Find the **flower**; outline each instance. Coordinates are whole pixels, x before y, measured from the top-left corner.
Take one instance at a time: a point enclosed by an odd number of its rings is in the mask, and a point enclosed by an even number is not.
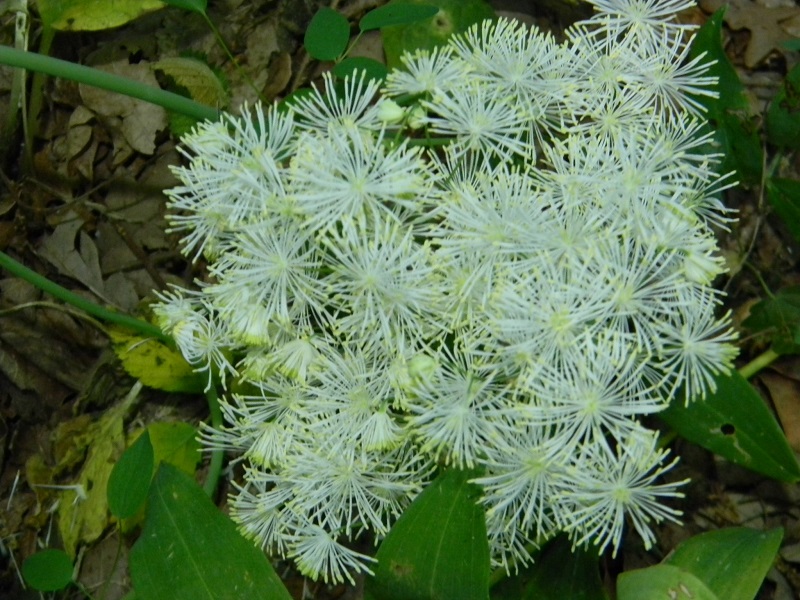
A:
[[[304,218],[304,225],[312,231],[320,229],[334,229],[336,225],[344,221],[361,221],[378,218],[396,219],[396,209],[412,211],[417,207],[417,197],[425,193],[426,184],[423,177],[423,164],[418,149],[410,147],[405,143],[390,148],[384,143],[383,132],[372,135],[351,127],[341,127],[331,124],[325,136],[317,133],[305,135],[291,164],[290,184],[299,212]]]
[[[648,546],[654,542],[652,524],[681,516],[668,503],[682,495],[665,474],[675,463],[641,419],[663,409],[676,395],[687,402],[713,392],[717,376],[730,370],[736,352],[729,314],[717,316],[722,296],[710,284],[725,268],[713,231],[732,220],[718,196],[731,182],[714,172],[721,157],[707,152],[710,141],[696,96],[713,95],[704,57],[688,58],[689,27],[673,19],[687,0],[593,0],[597,15],[570,28],[565,42],[557,44],[549,34],[503,19],[478,24],[434,51],[421,50],[400,59],[405,68],[389,74],[384,88],[362,75],[337,83],[326,73],[321,86],[289,102],[289,111],[246,107],[243,116],[200,125],[186,138],[187,166],[175,169],[181,184],[169,192],[172,228],[182,234],[183,253],[208,259],[208,278],[195,293],[174,289],[160,295],[155,315],[189,361],[211,378],[238,378],[220,403],[225,425],[201,430],[205,447],[235,450],[245,467],[231,500],[231,515],[255,544],[294,561],[303,574],[330,582],[353,581],[353,572],[369,572],[371,559],[347,546],[366,529],[379,541],[440,466],[476,470],[473,482],[482,487],[492,564],[510,570],[530,561],[533,547],[563,530],[577,544],[618,551],[627,520]]]
[[[289,109],[296,118],[299,128],[326,134],[330,126],[347,130],[354,128],[369,130],[379,130],[382,126],[379,116],[379,109],[373,102],[379,87],[378,80],[366,78],[366,74],[363,70],[360,77],[353,76],[346,79],[342,90],[336,86],[331,73],[324,73],[323,78],[323,88],[313,87],[310,93],[293,99],[289,104]]]
[[[393,96],[422,94],[429,97],[433,93],[448,89],[469,75],[469,69],[465,63],[453,59],[453,49],[449,46],[440,46],[432,50],[420,49],[411,54],[405,53],[400,59],[404,68],[393,70],[388,74],[384,89],[387,94]]]
[[[410,228],[388,220],[377,220],[373,227],[363,228],[354,223],[344,223],[339,232],[333,232],[321,242],[328,251],[328,265],[331,272],[325,281],[336,315],[332,325],[336,333],[365,347],[395,348],[407,342],[413,345],[436,329],[439,300],[442,294],[442,283],[436,276],[426,247],[416,243]]]
[[[491,369],[480,366],[468,353],[455,356],[445,350],[438,360],[439,368],[437,374],[420,380],[411,386],[411,398],[406,405],[411,414],[409,425],[420,441],[422,451],[441,456],[445,463],[462,467],[473,468],[486,446],[497,443],[510,428],[500,417],[510,391]]]
[[[217,122],[202,123],[183,139],[184,147],[181,151],[190,161],[189,167],[173,167],[172,171],[184,184],[167,191],[173,209],[169,219],[171,231],[188,232],[181,241],[185,254],[216,256],[219,251],[218,247],[226,234],[262,214],[270,205],[270,198],[282,195],[282,162],[294,152],[295,126],[292,116],[270,109],[265,113],[261,104],[256,104],[252,110],[246,105],[240,118],[225,115]]]
[[[424,99],[420,104],[430,112],[424,123],[429,126],[431,132],[454,138],[451,150],[458,158],[468,151],[479,152],[507,161],[517,157],[530,160],[535,154],[533,142],[528,136],[528,126],[527,115],[500,90],[473,80],[468,79],[460,86],[445,93],[435,93],[430,101]]]
[[[615,557],[620,545],[625,518],[629,517],[636,531],[644,541],[645,548],[649,549],[655,540],[650,525],[666,520],[679,523],[680,511],[664,505],[663,499],[684,497],[677,489],[689,480],[672,483],[656,483],[659,477],[673,466],[677,460],[664,464],[669,450],[657,449],[658,435],[652,432],[639,431],[628,438],[614,450],[605,444],[594,444],[585,447],[578,463],[567,472],[571,480],[562,493],[567,510],[559,514],[563,527],[572,537],[574,546],[592,541],[601,552],[611,545]]]
[[[230,314],[241,306],[257,307],[264,312],[260,319],[264,322],[265,334],[248,340],[249,330],[247,326],[239,327],[237,333],[245,338],[246,343],[253,345],[270,340],[266,330],[267,324],[274,322],[285,327],[291,323],[298,313],[314,309],[323,299],[317,283],[317,275],[322,263],[318,248],[313,241],[313,233],[301,227],[293,220],[275,219],[242,226],[223,247],[220,257],[209,269],[216,282],[206,287],[206,292],[221,313]]]

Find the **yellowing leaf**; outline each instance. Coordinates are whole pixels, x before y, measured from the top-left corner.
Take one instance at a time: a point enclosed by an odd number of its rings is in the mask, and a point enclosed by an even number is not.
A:
[[[124,418],[138,394],[129,394],[125,400],[112,408],[97,422],[90,425],[85,434],[88,442],[88,454],[76,483],[86,495],[81,499],[75,491],[69,490],[63,493],[59,507],[58,525],[66,552],[73,557],[79,544],[93,542],[99,538],[109,523],[108,503],[106,491],[109,477],[114,464],[125,449]]]
[[[144,385],[169,392],[200,393],[205,389],[205,379],[196,373],[191,366],[178,351],[172,349],[152,338],[147,338],[113,327],[110,332],[115,352],[127,372],[141,381]]]
[[[161,8],[165,5],[157,0],[116,0],[112,2],[108,0],[37,0],[40,15],[45,25],[57,30],[72,31],[94,31],[112,28],[125,24],[148,12]]]
[[[227,93],[221,81],[208,65],[201,61],[193,58],[179,57],[161,59],[153,65],[154,69],[159,70],[174,79],[175,83],[185,88],[194,100],[215,108],[227,107],[228,99]]]

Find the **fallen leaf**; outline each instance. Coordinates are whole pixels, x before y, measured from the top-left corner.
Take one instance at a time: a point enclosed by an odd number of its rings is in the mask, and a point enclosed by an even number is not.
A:
[[[86,106],[97,114],[111,120],[106,123],[113,126],[115,117],[121,119],[114,141],[115,153],[123,152],[126,144],[134,150],[143,154],[152,155],[155,149],[155,140],[157,133],[165,129],[167,125],[167,113],[162,107],[91,86],[80,84],[79,89],[81,97]],[[93,67],[110,73],[115,74],[151,87],[158,88],[158,83],[147,60],[132,64],[123,59]]]
[[[96,246],[90,236],[81,230],[83,222],[76,218],[62,223],[57,226],[51,236],[45,239],[39,249],[38,253],[57,268],[60,273],[78,281],[84,285],[98,297],[104,299],[104,285],[100,269],[99,258]]]
[[[124,420],[139,394],[129,393],[123,401],[110,409],[95,423],[88,427],[84,437],[88,443],[87,457],[75,484],[81,486],[86,495],[85,499],[79,498],[75,491],[68,490],[63,493],[58,513],[59,517],[58,524],[65,549],[73,558],[79,545],[93,542],[99,538],[109,524],[109,515],[106,489],[111,470],[125,448]]]
[[[750,0],[700,0],[699,4],[704,11],[712,13],[724,6],[728,7],[724,15],[724,20],[729,27],[734,30],[748,29],[751,34],[744,56],[745,65],[749,68],[753,68],[766,58],[775,50],[780,50],[782,43],[795,37],[791,32],[797,27],[797,21],[800,17],[800,7],[770,7],[764,6]]]
[[[772,371],[762,371],[759,376],[769,392],[774,407],[790,445],[795,452],[800,452],[800,381],[793,379]]]

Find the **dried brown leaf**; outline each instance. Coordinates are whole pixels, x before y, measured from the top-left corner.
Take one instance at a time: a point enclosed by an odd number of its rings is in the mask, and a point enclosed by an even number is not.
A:
[[[764,6],[750,0],[700,0],[699,4],[704,11],[711,13],[724,6],[728,7],[724,16],[724,20],[728,26],[735,30],[746,29],[750,31],[751,37],[747,46],[744,57],[745,65],[749,68],[755,67],[775,50],[780,49],[782,43],[794,37],[784,25],[792,23],[800,16],[800,7],[770,7]]]

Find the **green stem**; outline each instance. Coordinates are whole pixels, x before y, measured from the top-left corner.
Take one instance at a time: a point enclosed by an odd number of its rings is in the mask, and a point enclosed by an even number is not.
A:
[[[215,37],[216,40],[236,69],[255,93],[257,98],[263,101],[264,100],[260,91],[258,90],[253,81],[241,67],[225,42],[220,32],[214,23],[209,17],[206,12],[200,12]]]
[[[739,369],[738,370],[739,374],[746,379],[750,378],[780,357],[780,354],[771,349],[769,349]]]
[[[22,51],[6,46],[0,45],[0,64],[42,73],[68,79],[135,98],[161,106],[168,110],[189,116],[198,120],[216,120],[220,117],[217,110],[182,96],[153,87],[96,69],[31,52]]]
[[[453,142],[453,138],[429,138],[425,139],[411,138],[409,140],[409,146],[436,147],[445,146]]]
[[[46,83],[45,72],[35,72],[31,83],[29,103],[27,109],[23,108],[25,149],[25,165],[28,170],[32,170],[33,160],[34,139],[39,135],[39,121],[38,117],[44,101],[44,87]],[[38,52],[39,56],[48,56],[55,36],[55,29],[45,26],[42,31]]]
[[[6,269],[13,275],[23,279],[45,292],[103,321],[117,324],[136,331],[145,336],[154,338],[171,345],[171,339],[156,326],[142,320],[107,309],[68,290],[26,267],[4,253],[0,251],[0,268]]]
[[[209,497],[213,498],[221,475],[223,459],[223,451],[219,448],[214,448],[211,453],[211,458],[208,473],[203,486],[204,490]],[[206,393],[212,427],[217,430],[221,428],[223,419],[216,388],[213,384]]]

